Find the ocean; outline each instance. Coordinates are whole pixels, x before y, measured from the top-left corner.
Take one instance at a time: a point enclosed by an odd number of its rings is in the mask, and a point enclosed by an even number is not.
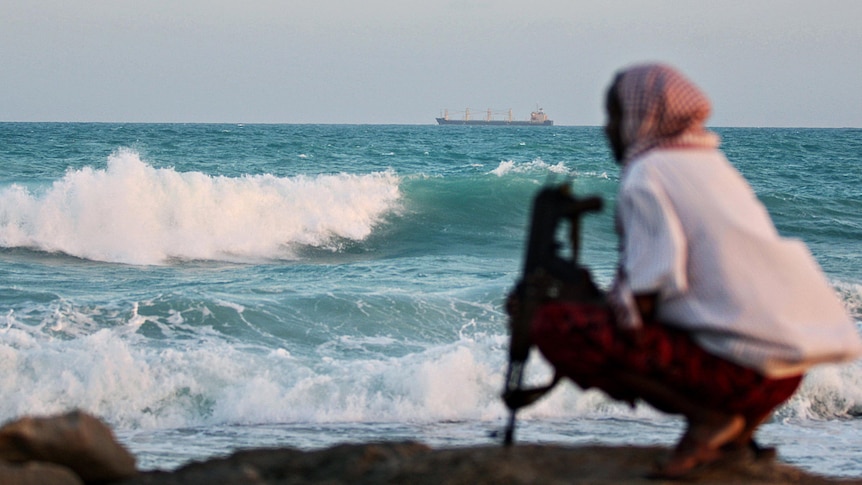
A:
[[[347,442],[414,439],[441,448],[497,443],[508,414],[499,398],[506,369],[508,337],[502,303],[520,272],[530,200],[544,184],[569,182],[578,195],[601,195],[606,209],[584,220],[581,260],[603,286],[610,283],[617,259],[612,207],[619,176],[599,127],[536,127],[317,125],[0,123],[0,422],[80,408],[102,418],[137,457],[141,470],[164,469],[250,447],[287,446],[311,450]],[[718,128],[724,150],[768,208],[781,234],[806,241],[859,327],[862,323],[862,129]],[[761,443],[778,446],[780,459],[806,470],[836,476],[862,476],[862,361],[816,368],[807,375],[800,390],[758,433]],[[682,421],[642,405],[634,409],[566,383],[519,415],[516,443],[671,445],[681,434]],[[529,382],[544,382],[551,370],[534,354],[527,366]]]

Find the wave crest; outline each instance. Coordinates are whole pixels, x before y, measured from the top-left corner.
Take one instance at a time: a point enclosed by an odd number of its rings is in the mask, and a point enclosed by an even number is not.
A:
[[[122,149],[109,156],[106,169],[85,168],[68,172],[39,195],[17,184],[0,191],[0,247],[24,247],[51,252],[58,252],[91,260],[132,264],[163,264],[170,260],[223,260],[240,261],[277,258],[292,259],[291,246],[330,247],[336,239],[364,240],[386,215],[397,208],[401,197],[399,177],[390,171],[362,175],[344,174],[285,177],[265,175],[235,177],[213,176],[198,172],[179,172],[170,168],[155,168],[142,161],[135,151]]]

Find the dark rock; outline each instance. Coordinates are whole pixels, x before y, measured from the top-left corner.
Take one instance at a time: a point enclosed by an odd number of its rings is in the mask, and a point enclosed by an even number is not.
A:
[[[289,448],[255,449],[239,451],[229,456],[191,463],[173,471],[136,472],[134,457],[118,444],[109,428],[94,417],[76,411],[61,416],[45,418],[23,418],[0,428],[0,485],[78,485],[84,483],[114,483],[122,485],[249,485],[260,484],[279,485],[310,484],[343,485],[402,484],[406,485],[629,484],[651,484],[670,483],[645,478],[657,462],[667,457],[671,450],[663,447],[520,445],[507,448],[497,445],[443,449],[434,449],[416,442],[395,442],[339,445],[323,450],[305,451]],[[765,452],[758,458],[752,450],[746,450],[694,471],[684,482],[699,484],[812,484],[862,484],[862,479],[841,479],[818,476],[779,462]]]
[[[341,445],[322,450],[305,452],[290,448],[245,450],[224,458],[216,458],[187,465],[172,472],[156,471],[143,473],[131,479],[123,481],[122,485],[157,485],[267,484],[290,485],[296,484],[359,485],[382,484],[438,485],[527,484],[650,484],[671,483],[645,478],[655,463],[668,455],[669,449],[658,447],[519,445],[509,448],[494,446],[442,449],[434,449],[412,442]],[[738,454],[695,471],[684,482],[699,484],[862,484],[862,480],[840,479],[817,476],[775,460],[757,459],[752,455]]]
[[[22,463],[43,462],[61,465],[73,471],[85,482],[111,481],[130,477],[136,474],[135,459],[115,438],[111,429],[95,417],[81,411],[73,411],[63,415],[47,417],[24,417],[0,427],[0,461],[10,463]],[[4,477],[0,474],[0,483],[5,483]]]
[[[29,462],[22,464],[13,464],[0,462],[0,484],[5,485],[83,485],[84,483],[72,470],[63,466],[50,463],[40,462]]]

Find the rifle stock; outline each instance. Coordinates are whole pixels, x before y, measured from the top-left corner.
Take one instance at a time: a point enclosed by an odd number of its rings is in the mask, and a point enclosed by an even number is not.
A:
[[[516,414],[517,410],[536,401],[556,384],[560,378],[556,375],[549,385],[526,389],[522,387],[524,369],[532,343],[530,337],[530,323],[537,307],[545,302],[557,299],[587,301],[601,298],[601,291],[595,286],[588,271],[577,263],[580,246],[580,219],[586,213],[601,210],[602,200],[598,197],[576,198],[566,185],[544,187],[534,198],[527,244],[521,277],[509,298],[508,307],[510,314],[509,326],[510,334],[509,361],[504,390],[502,397],[510,412],[504,439],[505,446],[513,444]],[[570,226],[569,236],[570,254],[568,259],[560,254],[561,245],[556,238],[559,226],[565,220]]]

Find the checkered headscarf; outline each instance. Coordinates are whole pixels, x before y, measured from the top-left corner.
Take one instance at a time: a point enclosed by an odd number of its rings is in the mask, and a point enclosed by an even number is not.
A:
[[[660,64],[646,64],[628,68],[618,74],[615,82],[616,90],[622,111],[621,130],[622,141],[626,147],[624,158],[625,163],[650,149],[661,147],[705,147],[714,148],[719,145],[719,138],[716,134],[706,130],[704,124],[711,111],[711,105],[705,94],[694,84],[673,68]]]

